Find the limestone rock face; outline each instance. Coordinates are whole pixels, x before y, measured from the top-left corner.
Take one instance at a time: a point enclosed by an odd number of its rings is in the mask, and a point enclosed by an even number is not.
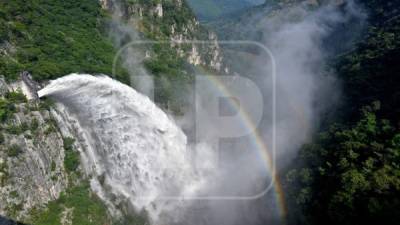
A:
[[[208,29],[204,29],[193,15],[191,10],[185,2],[181,0],[150,0],[144,3],[139,1],[130,1],[124,0],[120,1],[110,0],[99,0],[103,8],[107,11],[124,19],[137,31],[145,34],[145,36],[149,35],[157,41],[171,42],[170,46],[175,49],[178,55],[186,59],[190,64],[206,66],[219,72],[223,72],[223,54],[218,42],[217,35]],[[195,43],[199,41],[204,41],[204,43]]]
[[[33,208],[42,206],[49,201],[57,199],[62,191],[66,188],[68,181],[64,166],[64,155],[63,138],[58,130],[57,126],[49,111],[43,107],[40,106],[38,102],[15,103],[15,112],[10,119],[0,124],[2,139],[0,146],[0,215],[23,221],[29,216],[29,211]],[[17,84],[9,85],[0,78],[0,93],[5,93],[10,89],[18,88]]]

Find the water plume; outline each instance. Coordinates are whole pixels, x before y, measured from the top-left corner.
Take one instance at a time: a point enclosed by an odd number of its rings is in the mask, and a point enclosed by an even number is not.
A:
[[[148,214],[151,221],[158,224],[166,224],[171,221],[165,217],[169,211],[179,210],[181,200],[192,195],[202,184],[202,180],[194,172],[190,163],[187,159],[187,146],[186,137],[170,118],[147,97],[127,86],[106,76],[97,76],[73,74],[53,81],[38,93],[40,97],[47,96],[54,99],[63,106],[64,114],[70,121],[75,120],[75,133],[86,146],[82,153],[83,163],[87,173],[93,177],[92,185],[102,186],[103,191],[99,195],[105,197],[107,201],[113,200],[113,205],[118,205],[118,202],[128,201],[132,207],[139,212],[143,210]]]

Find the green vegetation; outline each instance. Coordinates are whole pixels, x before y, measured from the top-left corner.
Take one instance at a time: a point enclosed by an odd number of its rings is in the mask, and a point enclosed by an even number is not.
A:
[[[31,122],[30,126],[30,130],[33,132],[37,132],[36,131],[39,127],[39,123],[37,119],[35,117]]]
[[[7,214],[13,216],[11,217],[16,217],[14,216],[18,215],[18,211],[19,213],[23,208],[23,204],[21,203],[18,204],[14,203],[6,207]]]
[[[54,0],[34,0],[30,1],[17,0],[0,2],[0,45],[8,53],[0,55],[0,74],[4,75],[8,80],[15,79],[22,70],[30,71],[36,80],[52,79],[72,72],[100,73],[111,74],[113,57],[115,52],[111,44],[102,34],[102,28],[106,18],[97,0],[72,0],[68,1]],[[117,77],[123,81],[127,81],[127,75],[123,70],[119,70]]]
[[[56,164],[53,160],[51,163],[51,170],[53,173],[56,169]]]
[[[133,215],[129,215],[124,218],[118,221],[115,221],[111,224],[114,225],[149,225],[149,224],[145,218],[145,216],[140,216],[136,215],[132,216]]]
[[[5,98],[14,103],[23,103],[27,102],[27,99],[24,94],[20,91],[17,91],[13,92],[7,92],[5,96]]]
[[[10,196],[13,198],[18,198],[19,195],[17,191],[13,190],[15,191],[11,191],[10,194]]]
[[[12,1],[0,2],[0,75],[4,75],[8,81],[16,79],[21,71],[25,70],[30,72],[35,80],[41,81],[56,78],[74,72],[98,74],[99,73],[111,74],[113,59],[115,52],[110,42],[104,35],[105,23],[108,19],[106,14],[101,10],[98,0],[34,0],[30,1],[16,0]],[[59,199],[52,201],[45,207],[32,210],[32,219],[28,224],[60,224],[63,219],[70,219],[74,225],[99,224],[125,224],[134,225],[147,224],[143,216],[130,216],[120,221],[112,221],[107,213],[107,209],[97,197],[91,192],[88,183],[76,185],[82,182],[78,169],[80,162],[79,152],[74,149],[74,139],[65,137],[64,142],[65,155],[64,162],[64,168],[68,172],[69,186]],[[152,62],[146,62],[151,71],[155,72],[156,82],[159,87],[156,92],[158,102],[174,107],[173,99],[179,99],[176,90],[183,89],[183,85],[189,78],[185,75],[186,64],[168,44],[153,51],[158,55]],[[156,40],[168,40],[171,33],[171,25],[176,24],[176,32],[183,32],[181,25],[194,18],[188,7],[182,7],[181,12],[177,14],[175,6],[170,0],[163,4],[165,14],[164,18],[146,17],[142,27],[144,36]],[[11,125],[13,115],[19,107],[14,107],[18,103],[25,103],[26,99],[18,93],[9,93],[4,99],[0,99],[0,120],[8,126],[1,126],[2,131],[6,131],[16,135],[30,129],[32,133],[25,132],[25,137],[34,136],[33,145],[37,144],[36,138],[40,135],[39,122],[35,119],[28,124]],[[41,110],[47,110],[54,104],[51,100],[45,99],[36,104],[29,104],[27,109],[32,111]],[[128,83],[129,79],[126,71],[118,67],[116,78],[123,82]],[[46,121],[47,126],[44,131],[44,135],[50,134],[56,130],[56,125],[51,121]],[[151,7],[158,1],[130,0],[131,4],[138,3]],[[10,156],[15,156],[20,153],[19,148],[13,146],[8,151]],[[21,211],[22,205],[12,205],[9,210],[15,212]],[[50,166],[51,173],[58,170],[53,160]],[[55,172],[50,179],[57,180]],[[156,29],[151,30],[152,23]]]
[[[353,116],[357,116],[358,109],[374,101],[379,100],[382,105],[381,115],[387,118],[399,121],[400,105],[400,91],[398,87],[400,86],[400,77],[395,75],[400,72],[400,68],[397,62],[400,56],[399,48],[400,46],[400,20],[397,19],[378,27],[372,26],[368,33],[368,38],[362,42],[357,50],[340,58],[338,65],[338,71],[344,81],[345,89],[348,105],[346,105],[347,111]]]
[[[17,104],[27,102],[27,100],[25,96],[20,92],[7,92],[4,98],[0,98],[0,122],[5,122],[12,117],[12,116],[16,111],[15,104]]]
[[[1,122],[5,122],[7,120],[12,116],[15,111],[15,106],[11,102],[6,99],[0,99],[0,120]]]
[[[134,5],[139,4],[143,8],[144,12],[143,17],[138,28],[146,37],[152,40],[168,40],[171,34],[171,27],[174,26],[176,33],[184,33],[184,27],[188,28],[187,27],[188,23],[194,20],[194,16],[184,0],[182,3],[182,7],[177,7],[175,1],[162,1],[163,13],[163,17],[159,17],[153,13],[148,13],[151,11],[161,2],[160,0],[126,0],[127,5]],[[197,35],[191,30],[187,30],[188,34],[192,36]],[[168,48],[166,45],[164,48]]]
[[[4,75],[8,81],[17,79],[20,72],[24,70],[29,71],[35,80],[41,81],[56,78],[74,72],[98,74],[99,73],[111,74],[113,59],[115,52],[110,42],[104,35],[105,23],[108,19],[106,14],[101,10],[98,0],[34,0],[30,1],[17,0],[0,2],[0,75]],[[62,219],[71,220],[73,225],[100,224],[121,224],[138,225],[147,224],[143,216],[129,216],[121,221],[112,221],[105,206],[90,190],[89,184],[80,177],[78,169],[80,162],[79,152],[74,149],[74,140],[66,137],[63,141],[65,152],[64,167],[68,174],[69,187],[57,200],[49,202],[44,208],[37,208],[31,211],[32,218],[29,224],[47,225],[61,224]],[[180,107],[178,90],[183,90],[191,78],[185,72],[188,65],[169,45],[155,47],[154,51],[157,56],[151,61],[146,62],[146,66],[155,74],[156,90],[157,101],[174,108]],[[181,8],[181,12],[176,13],[176,6],[170,1],[166,1],[163,5],[165,14],[163,18],[159,18],[147,16],[143,22],[143,35],[151,39],[158,40],[162,39],[169,40],[172,24],[176,25],[176,32],[183,32],[181,25],[194,18],[189,9],[185,6]],[[13,134],[22,134],[33,139],[33,144],[37,146],[37,138],[42,134],[38,120],[34,119],[27,124],[12,125],[13,114],[17,112],[16,104],[26,103],[25,97],[20,93],[8,93],[4,98],[0,98],[0,119],[2,123],[0,137],[0,142],[4,142],[3,131]],[[28,111],[47,110],[54,104],[51,100],[45,99],[36,104],[25,104]],[[121,81],[128,83],[129,79],[126,71],[118,67],[116,78]],[[21,148],[15,145],[6,150],[10,157],[18,156],[21,152]],[[9,205],[9,210],[11,217],[21,211],[23,204]],[[44,131],[44,135],[54,132],[57,128],[53,121],[46,121],[47,126]],[[138,3],[151,7],[158,1],[130,0],[131,4]],[[50,166],[52,180],[57,180],[57,166],[53,160]],[[156,29],[150,30],[153,25]],[[1,177],[2,181],[7,178]],[[28,130],[33,132],[24,132]]]
[[[65,152],[64,165],[65,169],[69,172],[75,172],[79,166],[80,162],[80,156],[78,151],[74,150],[73,145],[75,141],[74,139],[68,137],[63,139],[64,146]]]
[[[297,160],[298,164],[290,169],[286,176],[291,224],[336,224],[340,225],[371,224],[398,224],[400,217],[398,210],[400,206],[400,96],[399,88],[400,84],[399,76],[400,72],[400,18],[396,9],[400,8],[400,4],[389,1],[377,0],[368,0],[363,2],[370,11],[368,30],[360,44],[352,51],[339,57],[335,66],[342,79],[344,86],[345,105],[339,110],[344,113],[336,120],[340,122],[323,130],[311,143],[304,146]]]
[[[31,224],[36,225],[50,225],[61,224],[61,219],[65,217],[68,222],[69,220],[75,225],[91,225],[110,224],[110,219],[107,213],[106,208],[101,201],[101,200],[89,192],[90,188],[89,183],[85,182],[84,183],[70,188],[61,194],[60,198],[49,203],[46,210],[42,211],[37,209],[31,212],[32,218]]]
[[[72,151],[73,149],[73,145],[75,141],[73,138],[68,137],[63,139],[64,149],[67,151]]]
[[[156,54],[152,59],[145,62],[146,68],[154,75],[155,101],[165,108],[167,108],[178,115],[186,103],[182,93],[187,93],[188,89],[193,82],[194,77],[187,74],[186,69],[191,67],[185,60],[177,55],[175,50],[169,48],[162,44],[158,44],[153,47]]]
[[[5,129],[7,132],[7,133],[11,134],[18,135],[22,134],[29,129],[29,128],[26,123],[21,123],[23,124],[17,125],[12,124],[6,127]]]
[[[178,55],[177,48],[170,46],[169,41],[172,35],[181,34],[185,34],[185,38],[191,39],[201,33],[197,29],[201,27],[194,27],[194,17],[189,7],[184,0],[181,7],[177,7],[175,1],[162,1],[163,13],[162,18],[152,13],[151,13],[160,1],[158,0],[129,0],[125,2],[129,5],[134,5],[138,4],[142,7],[144,12],[142,18],[136,18],[139,22],[137,28],[148,40],[164,41],[168,42],[164,44],[155,44],[149,47],[152,51],[152,57],[147,59],[144,66],[153,75],[154,81],[154,100],[163,107],[178,114],[186,103],[182,97],[191,83],[193,77],[189,75],[188,71],[191,67],[182,56]],[[190,46],[182,44],[180,47],[185,51],[191,50]],[[196,39],[204,39],[199,37]],[[172,32],[173,28],[174,34]]]
[[[53,105],[54,107],[54,101],[49,98],[43,97],[45,98],[41,98],[41,101],[39,103],[39,110],[49,110]]]
[[[145,60],[145,67],[154,77],[154,100],[161,106],[179,115],[187,103],[187,100],[183,96],[187,96],[188,90],[192,87],[194,78],[193,73],[194,69],[182,55],[178,54],[178,47],[171,47],[169,43],[171,37],[182,34],[184,39],[189,40],[208,40],[208,32],[200,25],[195,24],[195,17],[185,1],[182,1],[182,6],[177,8],[176,1],[162,1],[163,13],[162,18],[152,13],[160,0],[126,0],[127,5],[140,5],[144,12],[142,18],[137,18],[137,28],[148,40],[163,41],[167,42],[163,44],[155,44],[151,46],[151,57]],[[198,50],[201,55],[203,60],[206,61],[209,53],[207,47],[198,45]],[[180,44],[179,49],[185,54],[191,51],[192,44]]]
[[[7,162],[2,158],[0,158],[0,173],[1,173],[5,174],[7,169]],[[1,179],[0,182],[1,184]]]
[[[320,134],[313,143],[304,146],[300,154],[300,159],[305,164],[298,168],[290,171],[287,176],[291,186],[296,187],[291,194],[295,203],[305,210],[307,218],[317,224],[357,224],[361,221],[368,221],[368,224],[375,224],[384,221],[388,224],[395,224],[400,218],[397,210],[400,205],[399,195],[400,191],[400,131],[395,129],[388,120],[379,120],[374,113],[379,109],[379,104],[375,104],[374,107],[368,107],[364,109],[362,118],[353,127],[333,126],[327,131]]]
[[[140,216],[129,216],[120,221],[111,218],[108,213],[106,207],[99,198],[98,198],[89,191],[90,189],[88,182],[83,182],[82,184],[68,188],[65,192],[61,194],[60,198],[54,201],[49,202],[46,209],[43,210],[39,209],[35,209],[31,211],[31,221],[28,222],[33,225],[51,225],[60,224],[63,218],[75,225],[100,225],[104,224],[117,225],[144,225],[148,224],[144,218]]]
[[[14,144],[10,146],[7,151],[7,155],[10,157],[16,157],[23,152],[22,151],[22,150],[18,145]]]

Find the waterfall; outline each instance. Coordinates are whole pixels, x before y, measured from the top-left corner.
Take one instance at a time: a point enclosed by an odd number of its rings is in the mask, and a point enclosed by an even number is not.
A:
[[[132,88],[106,76],[96,76],[80,74],[72,74],[53,81],[38,93],[40,97],[47,96],[56,100],[59,105],[59,111],[63,111],[76,129],[81,131],[80,135],[85,146],[81,153],[84,167],[89,176],[92,177],[92,189],[107,202],[126,201],[138,211],[146,211],[152,223],[161,224],[161,217],[164,224],[167,219],[162,216],[169,215],[168,211],[178,211],[182,204],[182,200],[188,197],[201,188],[204,182],[194,171],[188,158],[186,136],[174,122],[147,97],[137,92]]]

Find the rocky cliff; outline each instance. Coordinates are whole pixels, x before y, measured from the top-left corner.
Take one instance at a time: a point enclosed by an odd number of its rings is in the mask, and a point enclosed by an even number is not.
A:
[[[65,7],[60,1],[53,5],[40,1],[36,1],[31,6],[43,13],[41,21],[31,20],[31,8],[23,6],[19,16],[8,16],[9,12],[20,6],[21,2],[10,4],[0,19],[1,24],[15,25],[12,35],[0,29],[0,73],[8,79],[0,78],[0,216],[32,224],[113,224],[104,204],[91,192],[85,176],[80,169],[79,148],[74,142],[73,133],[68,132],[66,121],[60,121],[50,100],[37,100],[17,74],[23,70],[34,71],[34,77],[43,80],[60,76],[61,68],[87,70],[76,60],[71,60],[70,56],[81,56],[87,60],[93,59],[95,63],[87,63],[95,66],[102,61],[85,51],[90,44],[85,41],[94,35],[96,49],[108,64],[113,53],[107,44],[103,51],[105,39],[98,37],[100,31],[84,33],[86,25],[78,32],[68,30],[68,25],[63,32],[57,32],[64,38],[56,38],[50,28],[65,26],[52,24],[62,21],[67,17],[57,20],[53,19],[52,9]],[[100,0],[100,5],[107,12],[104,14],[121,17],[122,21],[139,33],[142,40],[164,41],[168,44],[160,48],[146,49],[146,66],[157,78],[156,82],[165,82],[168,78],[184,81],[189,73],[187,68],[203,67],[216,72],[227,72],[227,68],[223,65],[223,58],[216,34],[207,30],[199,24],[184,0],[124,0],[118,1]],[[95,15],[90,15],[97,4],[85,1],[79,4],[65,3],[72,12],[94,20],[101,16],[107,18],[96,11]],[[49,59],[43,60],[42,53],[49,57],[45,48],[40,45],[44,39],[48,45],[57,46],[57,60]],[[30,23],[39,24],[37,29],[46,29],[42,38],[28,31]],[[79,51],[69,55],[66,51],[76,44]],[[139,224],[145,224],[142,220],[134,219]],[[78,22],[73,18],[74,28]],[[19,66],[12,68],[10,62]],[[174,95],[167,99],[176,99]],[[101,26],[100,21],[96,26]],[[164,103],[168,100],[161,99]],[[36,46],[31,48],[25,46]]]
[[[48,225],[59,224],[113,224],[119,222],[119,218],[112,217],[104,203],[91,191],[86,174],[82,170],[80,155],[81,147],[75,139],[74,133],[68,129],[69,121],[65,121],[60,118],[55,104],[49,99],[27,99],[31,94],[32,90],[28,90],[24,85],[23,79],[8,83],[0,76],[0,203],[0,224],[15,224],[12,220],[21,221],[28,224]]]
[[[103,9],[122,18],[136,30],[144,35],[146,39],[157,41],[164,41],[171,42],[169,46],[175,50],[177,55],[186,59],[191,64],[196,66],[199,65],[207,67],[222,73],[226,68],[222,65],[223,58],[216,34],[202,27],[187,4],[184,0],[123,0],[119,1],[113,0],[100,0]],[[205,43],[189,43],[192,41],[205,41]]]
[[[22,93],[22,86],[21,82],[16,82],[8,85],[3,78],[0,78],[0,92],[2,93],[0,98],[1,108],[2,122],[0,126],[1,133],[0,142],[0,203],[0,214],[9,217],[20,220],[26,220],[29,216],[30,210],[36,207],[40,207],[50,201],[58,198],[60,194],[67,186],[67,176],[64,166],[64,147],[63,138],[58,130],[57,125],[50,114],[49,107],[45,102],[27,101]]]

